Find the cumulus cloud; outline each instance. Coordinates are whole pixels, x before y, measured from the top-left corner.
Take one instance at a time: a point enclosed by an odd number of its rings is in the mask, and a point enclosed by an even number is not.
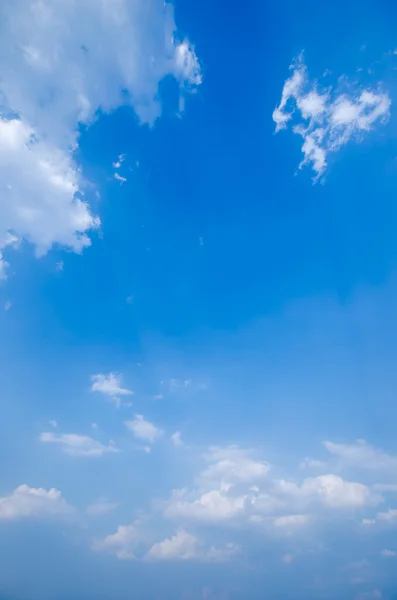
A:
[[[140,548],[145,537],[141,520],[137,520],[129,525],[120,525],[115,533],[107,536],[104,539],[95,541],[92,546],[92,550],[107,552],[114,555],[121,560],[131,560],[137,558],[137,552],[139,553]]]
[[[389,454],[380,449],[373,447],[364,440],[358,440],[353,444],[339,444],[328,441],[324,442],[324,446],[330,453],[338,458],[343,465],[364,469],[395,472],[397,469],[397,456]]]
[[[174,491],[167,505],[163,514],[167,517],[172,518],[193,519],[201,521],[216,522],[227,521],[243,514],[245,505],[245,496],[230,497],[226,491],[218,490],[212,490],[198,495],[190,493],[183,489]]]
[[[218,548],[211,546],[208,550],[196,536],[189,533],[184,530],[179,530],[173,537],[164,539],[164,540],[153,545],[148,552],[146,556],[147,560],[159,560],[163,561],[180,560],[197,560],[219,562],[223,562],[229,560],[238,553],[240,549],[237,545],[230,543],[225,548]]]
[[[84,198],[85,185],[80,171],[74,160],[73,151],[78,144],[78,124],[90,125],[100,111],[109,112],[127,101],[131,104],[141,122],[152,124],[162,111],[157,92],[160,81],[167,75],[174,76],[180,87],[182,108],[184,96],[201,84],[200,66],[190,41],[180,39],[176,30],[172,7],[161,0],[117,0],[117,6],[112,2],[93,3],[89,0],[5,0],[0,7],[0,65],[2,76],[0,84],[1,107],[0,116],[0,179],[3,183],[0,192],[0,277],[6,277],[7,262],[2,254],[12,241],[25,240],[34,245],[38,256],[45,254],[56,244],[80,253],[90,243],[90,232],[100,225]]]
[[[152,423],[144,418],[143,415],[136,414],[134,420],[125,421],[126,426],[133,434],[137,439],[144,440],[152,444],[163,434],[163,431]]]
[[[48,491],[42,488],[32,488],[25,484],[16,488],[11,495],[4,497],[0,497],[0,520],[11,520],[26,517],[65,515],[74,512],[72,508],[63,498],[61,492],[53,488]]]
[[[209,453],[205,457],[209,465],[202,473],[201,478],[207,480],[222,481],[230,484],[238,482],[248,482],[260,479],[267,475],[270,467],[267,462],[254,460],[250,456],[252,453],[248,450],[241,449],[236,446],[229,446],[225,448],[212,447]]]
[[[364,133],[368,132],[378,123],[385,123],[389,117],[391,102],[389,95],[379,89],[369,88],[357,88],[344,79],[340,79],[338,90],[322,87],[317,81],[311,82],[301,55],[291,66],[292,75],[284,82],[280,103],[275,109],[272,116],[276,126],[276,132],[286,128],[295,117],[292,131],[302,137],[302,150],[304,157],[299,167],[310,164],[316,175],[316,179],[323,175],[328,165],[329,154],[337,151],[351,140],[360,141]]]
[[[94,439],[88,436],[75,434],[56,434],[52,432],[43,432],[40,436],[40,441],[47,443],[53,443],[61,445],[62,448],[65,453],[75,457],[97,457],[107,453],[119,452],[112,442],[108,445],[105,445]]]
[[[92,385],[91,386],[91,391],[101,393],[105,395],[115,404],[119,407],[122,403],[119,396],[129,396],[133,395],[133,391],[122,387],[122,374],[111,372],[107,374],[96,374],[91,376]]]

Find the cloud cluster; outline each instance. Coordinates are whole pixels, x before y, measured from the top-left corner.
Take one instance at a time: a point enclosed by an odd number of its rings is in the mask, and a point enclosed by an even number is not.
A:
[[[391,101],[388,94],[378,89],[358,88],[349,83],[346,78],[339,80],[339,87],[336,91],[329,87],[325,88],[315,81],[310,81],[302,55],[291,64],[292,75],[284,83],[280,102],[273,112],[273,119],[276,125],[276,132],[286,128],[295,116],[295,122],[291,130],[303,138],[302,150],[304,157],[299,167],[309,164],[316,173],[316,179],[323,175],[327,167],[329,154],[337,151],[351,140],[361,141],[363,134],[370,131],[376,123],[385,123],[389,117]]]
[[[180,528],[175,534],[158,542],[152,543],[153,533],[144,521],[138,519],[131,524],[119,526],[116,532],[94,543],[93,548],[96,551],[106,552],[121,560],[136,560],[141,559],[151,561],[161,561],[192,560],[210,562],[226,562],[239,554],[240,548],[236,544],[230,543],[221,548],[205,544],[198,536]]]
[[[172,7],[161,0],[122,0],[94,3],[90,0],[5,0],[0,7],[0,152],[0,277],[6,277],[7,265],[3,250],[23,239],[34,245],[38,255],[42,255],[55,245],[61,245],[77,253],[90,244],[90,232],[99,226],[99,219],[93,215],[84,197],[84,182],[80,171],[73,158],[73,150],[78,146],[78,124],[90,125],[100,111],[108,112],[127,102],[131,104],[141,122],[152,124],[161,113],[158,91],[159,82],[167,75],[175,76],[181,91],[181,107],[185,95],[201,83],[200,67],[194,50],[189,42],[178,38]]]
[[[61,492],[53,488],[47,491],[42,488],[32,488],[25,484],[19,486],[8,496],[4,497],[0,497],[0,520],[12,520],[24,517],[33,517],[50,516],[70,514],[73,510],[71,506],[63,499]]]
[[[317,518],[326,511],[343,511],[373,506],[381,502],[381,497],[365,484],[359,482],[346,480],[336,474],[328,473],[314,477],[306,477],[300,483],[290,479],[281,479],[272,475],[273,468],[265,461],[253,459],[252,452],[233,446],[223,448],[213,448],[204,457],[208,463],[197,477],[195,485],[173,491],[164,508],[164,517],[184,522],[219,523],[261,524],[280,530],[286,530],[309,523],[313,517]]]

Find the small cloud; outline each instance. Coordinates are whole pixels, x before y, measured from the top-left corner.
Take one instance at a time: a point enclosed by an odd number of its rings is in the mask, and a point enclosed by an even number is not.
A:
[[[305,469],[321,469],[326,468],[327,464],[323,461],[306,457],[301,461],[300,465],[300,469],[304,470]]]
[[[56,270],[60,272],[64,270],[64,261],[60,260],[62,261],[57,262],[56,265]]]
[[[133,391],[122,387],[122,378],[121,374],[111,372],[108,374],[100,374],[92,375],[91,378],[92,383],[91,390],[93,392],[99,392],[109,397],[111,401],[119,407],[127,404],[121,402],[119,396],[128,396],[133,395]]]
[[[114,178],[119,181],[120,181],[120,184],[122,184],[126,182],[127,180],[128,179],[120,175],[116,172],[115,174],[114,172]]]
[[[307,70],[301,54],[291,65],[292,76],[284,82],[280,103],[275,109],[272,116],[276,125],[275,132],[286,129],[293,116],[297,117],[295,124],[292,128],[292,132],[301,136],[303,141],[302,145],[303,159],[298,168],[309,164],[316,173],[315,182],[323,175],[328,165],[329,154],[336,152],[351,140],[360,141],[365,133],[369,132],[377,124],[385,123],[389,119],[391,102],[389,95],[378,89],[355,89],[345,81],[345,92],[332,93],[332,88],[320,89],[316,81],[310,82],[308,77]]]
[[[284,564],[289,564],[293,562],[294,558],[295,557],[291,554],[287,554],[282,557],[282,562],[286,563]]]
[[[132,294],[126,297],[126,303],[129,304],[133,304],[134,300],[134,296]]]
[[[40,436],[40,441],[46,443],[53,443],[61,445],[62,448],[65,453],[71,456],[78,457],[97,457],[107,453],[119,452],[112,442],[107,446],[92,438],[91,437],[77,434],[56,434],[52,432],[43,432]]]
[[[204,245],[204,242],[203,237],[200,236],[198,239],[199,239],[199,245],[202,246]]]
[[[112,166],[116,169],[120,168],[122,163],[124,162],[126,154],[120,154],[116,162],[112,163]]]
[[[397,556],[397,552],[392,550],[386,549],[384,549],[381,553],[382,556],[385,557],[395,557]]]
[[[152,444],[163,434],[163,431],[152,423],[144,419],[143,415],[136,414],[134,419],[129,421],[125,421],[126,426],[133,434],[137,439],[145,440]]]
[[[159,393],[160,394],[155,394],[153,395],[153,399],[159,400],[163,399],[163,394]]]
[[[183,380],[184,379],[171,378],[168,383],[169,389],[171,392],[175,392],[185,390],[191,386],[192,382],[193,381],[189,379]]]
[[[175,447],[180,447],[184,445],[181,438],[181,434],[180,431],[176,431],[175,433],[171,435],[171,439]]]
[[[4,305],[4,309],[5,311],[9,311],[10,310],[12,306],[12,302],[11,301],[7,301]]]
[[[97,430],[98,428],[98,424],[94,422],[94,423],[91,424],[92,429]]]
[[[57,428],[58,426],[58,424],[56,420],[50,420],[49,423],[53,428]]]
[[[145,453],[150,454],[151,452],[151,447],[149,446],[145,446],[143,450],[144,450]]]

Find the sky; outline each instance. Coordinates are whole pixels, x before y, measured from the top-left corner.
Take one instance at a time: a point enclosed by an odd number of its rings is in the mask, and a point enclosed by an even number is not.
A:
[[[4,0],[0,7],[0,600],[297,600],[397,600],[397,235],[396,187],[397,183],[397,8],[391,0],[274,1],[254,0],[244,5],[217,0],[51,0]]]

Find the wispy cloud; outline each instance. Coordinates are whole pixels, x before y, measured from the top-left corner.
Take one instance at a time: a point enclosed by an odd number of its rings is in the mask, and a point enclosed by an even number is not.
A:
[[[91,391],[101,393],[107,396],[116,406],[120,407],[122,403],[119,396],[129,396],[133,395],[133,391],[122,387],[122,374],[111,372],[107,374],[96,374],[91,376],[92,385],[91,386]],[[127,403],[128,407],[131,404]]]
[[[302,150],[304,157],[299,166],[310,165],[316,174],[316,179],[323,175],[327,167],[330,153],[334,153],[351,140],[360,141],[363,135],[371,130],[376,123],[385,123],[389,117],[391,102],[389,95],[378,88],[361,88],[351,83],[345,78],[340,79],[337,90],[322,86],[318,82],[309,80],[307,69],[302,55],[291,64],[292,76],[284,82],[280,103],[273,112],[273,119],[276,124],[276,132],[286,128],[294,120],[292,131],[303,138]]]
[[[107,453],[114,453],[118,451],[114,444],[105,445],[94,439],[88,436],[69,433],[71,434],[56,434],[52,432],[43,432],[40,436],[40,442],[59,444],[62,448],[64,452],[72,456],[79,457],[85,456],[88,457],[97,457]]]
[[[163,431],[152,423],[144,418],[143,415],[136,414],[134,420],[125,421],[126,426],[134,435],[137,439],[144,440],[152,444],[160,437],[163,435]]]

